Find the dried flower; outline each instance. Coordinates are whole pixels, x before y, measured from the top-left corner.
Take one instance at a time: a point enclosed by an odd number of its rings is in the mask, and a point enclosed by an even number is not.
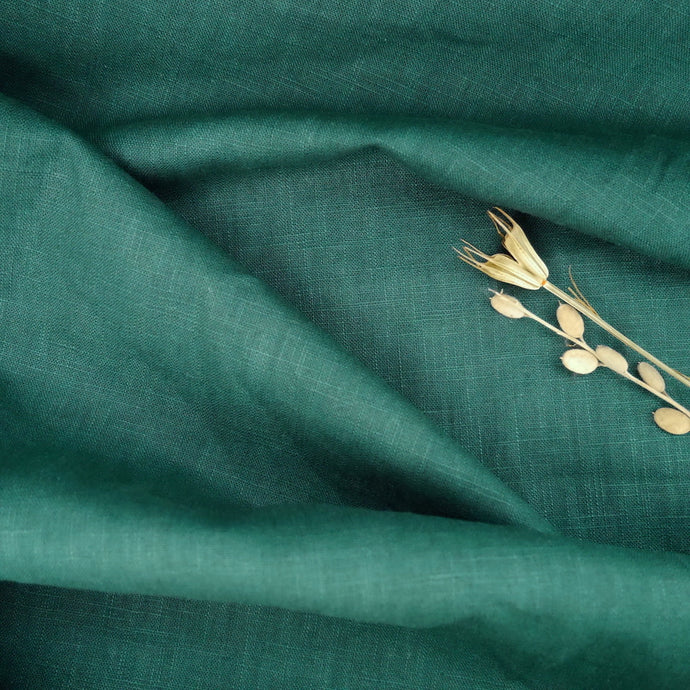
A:
[[[514,219],[498,207],[487,212],[500,235],[503,246],[510,255],[500,254],[488,255],[467,242],[463,240],[463,249],[459,250],[454,248],[460,259],[496,280],[531,290],[545,289],[588,318],[629,347],[666,372],[686,385],[690,387],[690,377],[672,368],[645,350],[601,318],[577,288],[573,296],[565,292],[548,281],[549,271],[528,240],[524,232]]]
[[[496,254],[489,256],[464,240],[464,245],[462,250],[454,248],[460,259],[489,276],[497,280],[527,289],[536,290],[543,286],[545,278],[536,275],[512,258],[504,254]]]
[[[512,296],[492,290],[491,306],[497,311],[508,318],[530,318],[578,346],[566,351],[561,358],[563,365],[569,370],[578,374],[590,374],[602,365],[617,373],[673,406],[673,408],[661,408],[655,412],[654,419],[658,426],[669,433],[680,435],[690,432],[690,411],[671,398],[665,391],[665,383],[659,372],[650,364],[643,362],[638,365],[639,380],[628,371],[628,363],[622,355],[608,346],[600,345],[593,349],[583,340],[584,322],[579,324],[579,314],[571,320],[571,314],[560,305],[557,315],[561,329],[544,320],[524,307],[521,302]],[[568,328],[563,328],[563,321]]]
[[[497,280],[528,289],[536,290],[544,286],[548,278],[548,269],[530,244],[523,230],[510,216],[500,209],[496,208],[504,217],[500,217],[489,210],[488,214],[495,226],[502,240],[503,245],[511,256],[501,254],[487,255],[469,243],[463,240],[463,250],[454,248],[460,259],[491,277]]]
[[[545,264],[538,255],[527,238],[524,232],[514,219],[497,206],[495,210],[499,212],[502,217],[497,216],[492,210],[488,211],[488,215],[494,224],[505,248],[518,264],[531,273],[539,282],[540,286],[544,284],[548,278],[549,272]]]

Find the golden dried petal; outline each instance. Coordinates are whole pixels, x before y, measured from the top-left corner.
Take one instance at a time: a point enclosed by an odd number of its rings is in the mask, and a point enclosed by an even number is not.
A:
[[[543,286],[541,279],[530,272],[513,259],[505,254],[494,254],[482,266],[478,266],[479,270],[500,281],[515,285],[522,288],[536,290]]]
[[[527,289],[536,290],[543,286],[544,280],[538,276],[536,276],[510,256],[500,253],[489,256],[463,239],[463,250],[454,249],[460,259],[494,279]]]
[[[598,359],[593,354],[586,350],[578,348],[574,348],[566,351],[562,356],[561,360],[564,366],[569,370],[578,374],[587,374],[592,372],[598,367],[599,363]]]
[[[548,278],[549,272],[546,266],[532,246],[523,230],[515,220],[499,207],[494,210],[499,212],[503,217],[498,216],[492,211],[487,212],[502,239],[503,246],[515,259],[524,268],[534,275],[540,285]]]
[[[492,307],[497,311],[506,317],[515,319],[525,317],[525,309],[518,299],[512,296],[501,292],[502,293],[495,293],[490,301]]]
[[[690,417],[676,409],[663,407],[658,409],[654,413],[654,421],[659,427],[670,434],[679,435],[690,433]]]
[[[556,313],[557,319],[562,331],[574,338],[581,338],[584,332],[585,326],[584,321],[581,315],[578,311],[568,304],[561,304],[558,308]]]
[[[638,374],[642,380],[655,390],[659,392],[665,392],[665,381],[663,377],[660,373],[654,366],[647,362],[640,362],[637,367]]]
[[[596,356],[603,365],[618,373],[625,373],[628,369],[628,363],[624,356],[612,348],[602,345],[600,345],[595,348]]]

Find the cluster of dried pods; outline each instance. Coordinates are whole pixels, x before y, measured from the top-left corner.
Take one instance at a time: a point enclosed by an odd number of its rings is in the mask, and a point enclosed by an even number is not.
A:
[[[573,373],[585,375],[591,373],[600,367],[607,368],[645,389],[671,406],[658,408],[654,414],[654,421],[662,429],[670,434],[681,435],[690,433],[690,411],[671,398],[666,391],[665,381],[658,369],[648,362],[640,362],[637,366],[638,378],[629,372],[629,363],[620,352],[606,345],[599,345],[593,348],[584,341],[585,323],[580,313],[568,304],[560,304],[556,313],[557,327],[539,317],[524,307],[521,302],[514,297],[501,292],[492,291],[491,305],[497,311],[507,317],[515,319],[526,317],[532,319],[566,339],[573,345],[562,355],[561,360],[564,366]]]
[[[562,301],[556,315],[560,328],[556,327],[529,311],[516,298],[494,290],[491,305],[503,315],[512,318],[528,317],[560,335],[574,345],[563,354],[561,361],[566,368],[577,374],[588,374],[600,367],[605,367],[644,388],[671,406],[659,408],[654,414],[654,421],[662,429],[672,434],[681,435],[690,433],[690,411],[671,398],[666,391],[665,380],[654,364],[689,387],[690,377],[665,364],[614,328],[601,318],[574,283],[569,295],[548,281],[549,271],[530,243],[521,227],[505,212],[497,208],[488,213],[497,230],[507,254],[487,255],[464,240],[463,250],[455,249],[460,259],[496,280],[530,290],[546,289]],[[630,373],[628,362],[622,354],[610,347],[603,345],[592,348],[583,340],[584,324],[582,313],[614,337],[643,356],[648,361],[640,362],[637,368],[638,378]]]

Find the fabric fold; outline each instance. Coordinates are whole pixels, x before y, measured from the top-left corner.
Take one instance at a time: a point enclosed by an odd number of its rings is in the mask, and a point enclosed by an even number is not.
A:
[[[0,631],[0,686],[28,690],[283,688],[380,690],[690,688],[688,438],[667,435],[653,423],[658,399],[601,367],[578,378],[562,367],[564,339],[528,319],[509,320],[489,308],[489,290],[505,289],[541,318],[555,322],[557,302],[549,293],[508,288],[457,260],[451,248],[464,239],[490,255],[501,246],[485,210],[497,204],[516,216],[559,289],[573,281],[604,319],[672,367],[690,374],[689,204],[688,13],[680,7],[618,0],[570,3],[501,0],[475,3],[242,1],[5,1],[0,4]],[[585,341],[620,349],[635,373],[637,356],[588,322]],[[663,385],[686,407],[688,390],[670,379]]]
[[[546,522],[486,469],[435,428],[432,423],[256,279],[240,269],[207,240],[184,225],[156,199],[73,136],[7,102],[2,113],[5,146],[2,190],[17,190],[19,170],[24,184],[14,197],[12,218],[4,217],[3,286],[6,318],[1,368],[9,409],[23,411],[24,419],[3,440],[7,452],[29,441],[81,457],[96,457],[109,468],[155,483],[161,470],[179,490],[195,488],[201,501],[210,494],[217,501],[223,484],[235,480],[228,501],[243,499],[249,487],[264,486],[255,502],[285,501],[285,494],[270,494],[276,473],[288,479],[297,467],[306,475],[295,489],[299,498],[379,502],[389,507],[549,529]],[[326,479],[317,465],[329,456],[334,472]],[[224,481],[208,481],[218,473]],[[259,450],[264,461],[253,461]]]
[[[688,556],[650,553],[595,545],[521,529],[409,514],[315,505],[227,511],[225,515],[210,516],[113,487],[78,491],[68,482],[51,484],[42,474],[35,482],[5,480],[0,497],[3,524],[0,577],[19,581],[127,593],[152,594],[273,606],[372,623],[424,628],[443,628],[462,638],[470,635],[509,668],[522,669],[547,664],[550,673],[569,673],[572,679],[590,676],[592,668],[619,667],[618,683],[641,674],[665,688],[690,678],[684,652],[690,630]],[[32,499],[18,506],[11,498],[31,491]]]
[[[156,185],[220,174],[240,173],[263,168],[311,165],[377,147],[431,181],[466,196],[484,200],[487,206],[502,204],[686,268],[690,267],[690,250],[685,240],[689,234],[686,172],[690,163],[690,144],[684,140],[652,135],[609,133],[605,135],[495,126],[451,119],[348,117],[336,114],[247,112],[227,117],[135,122],[90,133],[90,138],[102,150],[143,182]],[[652,231],[661,225],[666,229],[662,235]]]

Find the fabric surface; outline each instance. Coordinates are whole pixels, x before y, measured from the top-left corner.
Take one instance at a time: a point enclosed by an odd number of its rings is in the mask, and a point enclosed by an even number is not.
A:
[[[652,353],[685,373],[690,373],[690,101],[690,14],[681,4],[539,0],[455,2],[163,0],[5,0],[0,9],[0,684],[7,688],[686,688],[690,686],[690,437],[670,437],[652,423],[655,398],[607,370],[576,378],[559,364],[564,342],[532,322],[507,320],[488,307],[489,289],[500,285],[458,261],[450,248],[464,238],[492,254],[500,245],[484,211],[499,204],[519,219],[559,287],[567,287],[569,269],[598,312]],[[557,302],[547,293],[506,289],[552,323]],[[619,347],[606,333],[588,324],[587,341]],[[669,392],[688,406],[690,390],[670,379]]]

